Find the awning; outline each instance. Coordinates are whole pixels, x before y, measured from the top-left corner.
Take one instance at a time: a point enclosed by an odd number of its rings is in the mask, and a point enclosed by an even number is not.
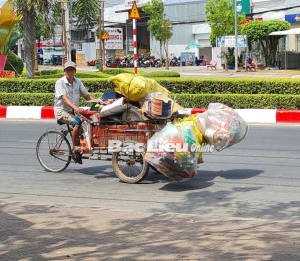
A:
[[[294,29],[279,31],[275,31],[269,34],[270,35],[289,35],[300,34],[300,28],[292,28]]]

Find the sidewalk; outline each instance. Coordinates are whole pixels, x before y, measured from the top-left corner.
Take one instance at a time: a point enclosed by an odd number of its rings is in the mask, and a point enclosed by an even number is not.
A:
[[[195,216],[172,214],[155,214],[111,211],[109,210],[78,208],[67,208],[55,206],[38,206],[1,203],[0,208],[0,260],[5,261],[19,260],[18,261],[64,260],[77,261],[124,260],[158,261],[162,260],[175,261],[187,260],[191,261],[202,260],[255,261],[270,260],[274,261],[285,260],[292,261],[300,260],[300,223],[275,222],[257,219],[253,220],[241,219],[213,219],[207,216]]]

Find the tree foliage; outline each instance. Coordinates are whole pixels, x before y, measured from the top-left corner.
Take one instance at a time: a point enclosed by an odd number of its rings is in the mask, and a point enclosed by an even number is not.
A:
[[[210,42],[213,47],[217,46],[216,45],[216,38],[228,35],[234,35],[235,29],[235,15],[232,2],[231,0],[209,0],[205,7],[206,21],[211,27]],[[241,23],[245,19],[245,15],[240,13],[237,17],[237,23],[239,27]]]
[[[23,31],[24,35],[24,40],[23,42],[25,50],[25,58],[27,78],[34,78],[34,65],[35,57],[34,53],[35,39],[40,39],[41,35],[46,38],[50,37],[54,30],[55,26],[61,22],[62,6],[60,2],[56,0],[10,0],[15,6],[17,11],[23,14],[22,26],[20,26],[20,31]],[[85,29],[90,28],[96,24],[99,16],[99,10],[100,6],[98,0],[73,0],[71,8],[73,17],[76,17],[77,25],[85,30]]]
[[[9,0],[13,2],[17,10],[17,12],[22,13],[23,17],[22,23],[23,27],[24,36],[24,40],[23,42],[25,50],[25,58],[27,78],[34,78],[34,72],[35,54],[34,50],[35,46],[36,32],[35,25],[37,14],[40,15],[45,24],[49,25],[54,24],[54,20],[52,11],[53,9],[54,1],[50,0],[42,0],[44,1],[36,0]]]
[[[101,6],[99,4],[97,0],[78,0],[76,1],[72,1],[72,7],[71,5],[72,14],[74,17],[76,21],[76,25],[81,28],[85,30],[85,31],[93,26],[98,23],[99,14]]]
[[[155,39],[156,40],[160,42],[160,46],[162,46],[162,43],[165,42],[171,38],[173,34],[172,31],[172,22],[168,19],[167,19],[165,14],[164,13],[164,5],[162,0],[151,0],[142,7],[142,11],[146,14],[150,16],[150,17],[147,23],[148,25],[148,29],[150,33]]]
[[[269,34],[275,31],[279,31],[286,30],[290,29],[290,25],[288,22],[281,20],[272,20],[268,21],[251,21],[240,27],[240,31],[242,35],[247,35],[248,41],[248,45],[252,45],[250,43],[257,42],[261,44],[263,55],[265,57],[266,65],[273,65],[275,61],[276,57],[276,53],[278,48],[279,39],[285,36],[270,36]]]

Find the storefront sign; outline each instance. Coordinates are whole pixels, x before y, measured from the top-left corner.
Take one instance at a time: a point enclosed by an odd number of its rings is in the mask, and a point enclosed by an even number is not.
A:
[[[285,15],[285,21],[286,21],[292,24],[293,23],[300,23],[300,14],[288,14],[290,15]]]
[[[180,56],[180,61],[183,62],[195,62],[195,53],[191,52],[182,52]]]
[[[106,42],[106,49],[109,50],[114,50],[123,49],[123,29],[121,28],[105,28],[109,36],[109,38]]]

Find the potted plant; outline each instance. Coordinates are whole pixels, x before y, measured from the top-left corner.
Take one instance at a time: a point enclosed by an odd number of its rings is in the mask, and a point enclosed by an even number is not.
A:
[[[234,48],[228,48],[228,51],[226,55],[227,65],[228,69],[233,69],[235,64]]]

